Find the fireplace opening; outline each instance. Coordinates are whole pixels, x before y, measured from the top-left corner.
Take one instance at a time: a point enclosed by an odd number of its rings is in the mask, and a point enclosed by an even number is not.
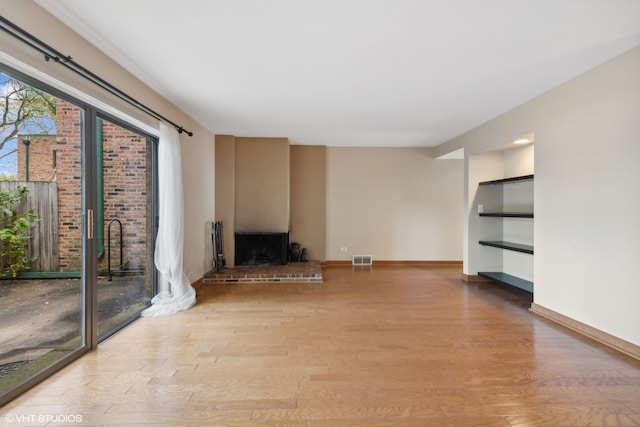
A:
[[[260,265],[286,265],[288,262],[288,253],[289,237],[288,233],[274,232],[235,232],[235,265],[239,266]]]

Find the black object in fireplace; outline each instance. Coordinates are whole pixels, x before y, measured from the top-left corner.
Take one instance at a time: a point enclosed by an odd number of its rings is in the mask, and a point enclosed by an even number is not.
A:
[[[276,232],[235,232],[235,265],[239,266],[256,265],[286,265],[288,262],[288,255],[289,237],[288,233]]]

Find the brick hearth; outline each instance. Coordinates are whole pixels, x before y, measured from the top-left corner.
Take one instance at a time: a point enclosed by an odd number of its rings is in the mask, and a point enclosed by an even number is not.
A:
[[[323,282],[321,261],[310,261],[308,262],[293,262],[283,265],[237,266],[233,268],[224,268],[217,272],[211,272],[206,274],[203,279],[203,283],[230,283],[239,282],[243,283],[262,282]]]

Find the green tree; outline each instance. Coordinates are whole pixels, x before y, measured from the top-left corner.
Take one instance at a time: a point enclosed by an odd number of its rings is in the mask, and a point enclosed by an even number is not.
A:
[[[16,149],[3,153],[3,148],[7,142],[16,138],[19,133],[49,133],[54,126],[54,120],[56,113],[56,97],[20,81],[0,74],[0,87],[2,91],[0,97],[0,154],[0,159],[14,153]]]
[[[0,258],[2,265],[2,271],[0,271],[0,276],[5,276],[10,273],[12,277],[16,277],[18,271],[29,270],[29,265],[33,260],[28,257],[27,249],[30,236],[30,231],[40,221],[32,210],[18,216],[13,210],[15,206],[21,203],[26,199],[28,191],[26,187],[19,186],[15,191],[0,192]]]

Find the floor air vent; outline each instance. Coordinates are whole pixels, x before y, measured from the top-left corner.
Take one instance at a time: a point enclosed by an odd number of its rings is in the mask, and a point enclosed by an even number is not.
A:
[[[368,255],[354,255],[352,260],[352,264],[355,265],[372,265],[372,256]]]

